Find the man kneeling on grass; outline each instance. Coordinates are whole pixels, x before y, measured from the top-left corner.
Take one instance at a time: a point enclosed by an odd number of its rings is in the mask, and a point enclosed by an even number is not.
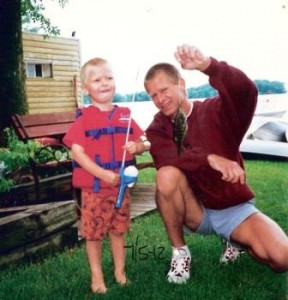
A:
[[[204,101],[189,102],[186,93],[185,81],[173,65],[166,63],[159,63],[150,68],[145,77],[145,87],[159,111],[146,131],[148,139],[151,143],[151,152],[157,171],[157,205],[172,245],[172,253],[171,267],[167,277],[170,282],[185,283],[190,276],[191,254],[184,240],[183,227],[187,233],[217,234],[233,245],[232,250],[245,248],[252,257],[268,266],[276,272],[282,272],[288,270],[288,238],[282,229],[272,220],[257,209],[254,204],[254,193],[246,183],[243,161],[239,151],[240,144],[252,120],[256,105],[258,93],[255,85],[242,71],[225,63],[204,55],[195,47],[187,45],[178,46],[175,56],[183,69],[200,71],[209,76],[209,82],[218,92],[218,96]],[[225,261],[225,255],[220,259]]]

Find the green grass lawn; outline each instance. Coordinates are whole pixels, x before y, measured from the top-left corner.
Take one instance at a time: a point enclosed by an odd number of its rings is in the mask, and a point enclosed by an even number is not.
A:
[[[176,285],[167,283],[165,277],[169,267],[171,251],[162,222],[157,211],[136,219],[132,222],[132,229],[127,235],[127,274],[131,281],[130,285],[126,287],[120,287],[114,282],[112,260],[110,253],[108,240],[104,240],[103,266],[107,285],[109,289],[106,295],[93,295],[90,291],[90,278],[89,269],[83,244],[73,249],[68,249],[63,252],[33,263],[26,263],[16,266],[12,266],[0,272],[0,299],[28,299],[47,299],[51,300],[72,299],[185,299],[262,300],[282,300],[287,299],[287,274],[276,274],[266,267],[254,261],[245,253],[237,263],[226,266],[220,265],[218,261],[222,250],[219,238],[212,236],[205,237],[196,235],[187,237],[187,242],[192,252],[192,277],[186,285]],[[257,206],[264,212],[274,219],[288,232],[288,224],[287,220],[288,212],[288,163],[253,161],[247,161],[246,165],[248,180],[257,195]],[[147,169],[140,172],[139,181],[145,182],[154,181],[155,169]]]

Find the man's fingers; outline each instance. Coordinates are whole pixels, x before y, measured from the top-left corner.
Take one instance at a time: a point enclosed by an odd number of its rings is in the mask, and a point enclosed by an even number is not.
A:
[[[239,183],[243,184],[245,183],[245,173],[243,169],[235,162],[234,162],[224,170],[222,172],[222,180],[233,183],[241,182]]]

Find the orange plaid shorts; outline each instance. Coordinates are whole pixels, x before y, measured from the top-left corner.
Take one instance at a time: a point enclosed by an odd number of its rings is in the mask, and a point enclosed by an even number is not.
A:
[[[81,215],[80,230],[82,238],[86,240],[93,241],[102,240],[107,233],[110,232],[114,234],[122,234],[127,232],[130,228],[130,195],[129,190],[127,190],[123,201],[120,209],[115,209],[115,204],[117,199],[117,195],[105,195],[92,192],[82,191],[81,194]]]

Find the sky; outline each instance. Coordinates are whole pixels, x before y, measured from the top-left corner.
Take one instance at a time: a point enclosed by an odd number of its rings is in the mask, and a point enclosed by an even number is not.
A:
[[[139,0],[70,0],[64,8],[59,7],[56,0],[43,0],[46,10],[45,15],[50,18],[52,23],[60,28],[62,37],[71,37],[71,32],[76,31],[76,39],[79,39],[81,47],[81,64],[94,57],[101,57],[110,61],[113,68],[117,86],[117,93],[135,93],[144,90],[143,79],[149,67],[158,62],[171,62],[181,69],[173,56],[177,45],[188,44],[196,46],[205,54],[227,62],[241,69],[253,80],[258,79],[277,80],[285,83],[288,89],[288,0]],[[207,78],[202,72],[182,70],[181,72],[186,81],[186,87],[194,87],[207,83]]]

